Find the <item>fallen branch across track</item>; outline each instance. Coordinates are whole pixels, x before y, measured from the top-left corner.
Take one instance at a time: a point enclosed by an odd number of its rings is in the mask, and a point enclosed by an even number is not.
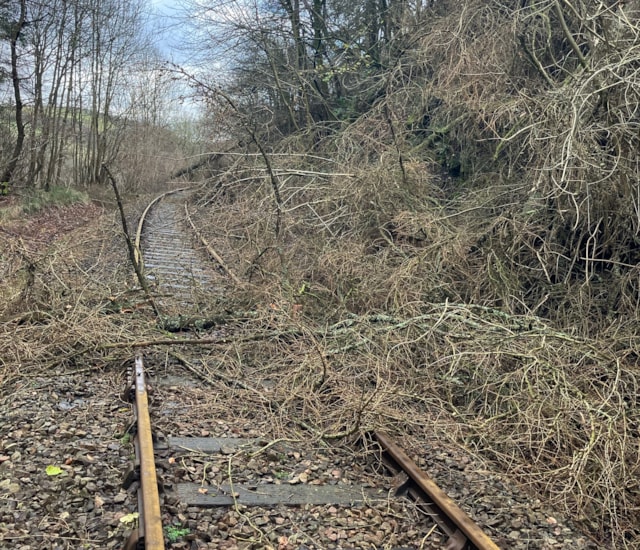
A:
[[[401,448],[397,445],[384,432],[374,432],[371,437],[381,447],[383,464],[394,473],[404,472],[408,479],[396,492],[397,497],[406,494],[416,501],[419,507],[427,513],[448,537],[444,550],[499,550],[499,548],[463,510],[437,486],[435,482],[412,461]],[[164,550],[163,531],[155,463],[147,390],[142,359],[136,357],[132,385],[128,389],[128,396],[133,403],[135,418],[133,430],[136,461],[132,471],[125,481],[125,487],[129,486],[135,481],[139,482],[138,499],[139,526],[131,534],[123,550]]]

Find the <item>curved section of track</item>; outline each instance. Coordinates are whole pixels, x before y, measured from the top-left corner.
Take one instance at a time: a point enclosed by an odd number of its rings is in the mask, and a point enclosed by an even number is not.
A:
[[[146,276],[160,298],[159,303],[163,311],[170,313],[177,308],[183,313],[184,307],[197,308],[199,293],[216,292],[215,278],[210,265],[205,261],[201,252],[192,245],[192,232],[186,225],[183,208],[189,189],[187,188],[164,194],[153,201],[145,211],[139,223],[136,241],[141,249]]]

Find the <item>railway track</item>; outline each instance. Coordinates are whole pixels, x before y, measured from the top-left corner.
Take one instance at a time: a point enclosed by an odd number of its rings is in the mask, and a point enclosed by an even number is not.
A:
[[[441,548],[448,550],[476,549],[481,550],[498,550],[498,547],[464,511],[438,487],[436,483],[386,434],[382,432],[374,432],[368,435],[372,443],[378,447],[381,461],[394,475],[404,474],[407,478],[395,491],[394,497],[409,496],[441,531],[445,540]],[[182,484],[175,488],[179,496],[188,506],[212,507],[217,506],[261,506],[343,505],[350,506],[387,498],[386,489],[351,486],[312,486],[308,485],[286,486],[278,485],[262,486],[258,492],[254,486],[238,484],[215,488],[192,484]],[[154,456],[153,436],[148,405],[149,400],[142,358],[137,356],[128,395],[134,406],[135,420],[133,427],[136,455],[135,464],[126,482],[127,488],[134,481],[139,483],[138,495],[139,527],[132,532],[125,546],[125,550],[142,549],[159,550],[164,548],[163,529]],[[238,448],[253,444],[252,440],[185,437],[168,438],[167,448],[196,449],[201,452],[216,453],[232,446]]]
[[[136,250],[145,250],[142,259],[147,279],[160,296],[159,305],[166,311],[190,309],[197,309],[198,295],[204,292],[210,293],[216,290],[211,266],[204,263],[202,254],[193,246],[191,236],[188,232],[184,213],[185,199],[191,189],[183,188],[161,194],[148,205],[139,221],[136,236]]]
[[[367,437],[366,445],[375,452],[389,474],[404,481],[391,493],[387,482],[381,486],[334,483],[326,485],[298,483],[301,477],[293,484],[266,483],[259,485],[237,481],[230,475],[226,484],[180,483],[170,489],[174,497],[188,508],[307,506],[368,506],[371,502],[410,498],[430,526],[427,536],[439,542],[422,543],[420,547],[429,548],[494,550],[499,548],[463,510],[383,432],[373,432]],[[157,487],[162,487],[162,477],[157,474],[156,461],[158,457],[182,451],[195,452],[207,456],[236,454],[249,448],[259,453],[274,446],[281,452],[293,452],[285,447],[253,438],[226,438],[170,436],[159,439],[154,432],[149,409],[149,390],[142,358],[137,356],[126,393],[133,406],[135,420],[132,426],[136,459],[126,481],[127,488],[137,483],[139,522],[125,545],[125,550],[165,548],[165,536],[173,532],[163,530],[161,506],[162,499]],[[184,196],[187,189],[181,189],[160,196],[147,207],[139,223],[136,243],[142,255],[148,279],[162,298],[163,311],[197,311],[199,292],[217,292],[215,279],[201,252],[195,249],[185,218]],[[221,258],[216,259],[224,267]]]

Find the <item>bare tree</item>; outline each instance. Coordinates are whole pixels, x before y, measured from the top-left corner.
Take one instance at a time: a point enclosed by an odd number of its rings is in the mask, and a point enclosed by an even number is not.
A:
[[[13,15],[12,5],[5,21],[6,26],[5,37],[9,41],[11,56],[11,78],[15,103],[15,122],[17,135],[12,155],[0,178],[0,182],[11,183],[22,152],[25,136],[25,125],[23,119],[23,105],[21,89],[21,77],[19,73],[18,66],[19,55],[18,48],[21,35],[26,23],[26,17],[27,13],[26,4],[26,0],[20,0],[17,10],[17,15]]]
[[[83,178],[88,183],[102,181],[103,173],[101,166],[112,161],[117,151],[117,125],[111,110],[118,98],[119,86],[136,55],[144,48],[143,39],[145,35],[142,26],[142,5],[140,1],[128,2],[120,0],[88,0],[89,4],[88,14],[89,26],[87,70],[89,75],[88,92],[89,127],[87,129],[87,140],[83,157]]]
[[[129,95],[130,76],[140,69],[137,62],[150,47],[143,14],[146,0],[43,0],[28,2],[22,1],[5,2],[0,9],[0,38],[11,52],[11,61],[2,69],[2,74],[13,86],[15,130],[3,137],[3,150],[8,152],[7,140],[11,139],[12,154],[4,153],[5,164],[2,168],[2,181],[11,182],[19,168],[26,184],[47,188],[52,185],[67,184],[85,184],[103,181],[102,163],[111,162],[116,158],[122,132],[126,130],[128,117],[134,115],[129,102],[144,101],[149,98]]]

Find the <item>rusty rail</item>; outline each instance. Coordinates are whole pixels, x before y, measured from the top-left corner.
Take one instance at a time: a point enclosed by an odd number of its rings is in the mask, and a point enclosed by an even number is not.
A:
[[[129,483],[133,480],[139,481],[138,498],[139,526],[130,536],[125,546],[125,550],[164,550],[164,543],[158,486],[154,457],[154,452],[149,412],[147,386],[145,380],[143,363],[142,358],[136,357],[131,392],[135,418],[135,430],[134,443],[136,454],[136,461],[132,474],[129,478]]]
[[[409,479],[403,486],[407,493],[422,506],[449,538],[445,550],[460,550],[470,547],[480,550],[501,550],[457,504],[438,487],[436,483],[411,460],[402,449],[391,440],[388,435],[382,432],[376,432],[372,435],[383,451],[383,461],[388,468],[395,472],[405,471]]]

